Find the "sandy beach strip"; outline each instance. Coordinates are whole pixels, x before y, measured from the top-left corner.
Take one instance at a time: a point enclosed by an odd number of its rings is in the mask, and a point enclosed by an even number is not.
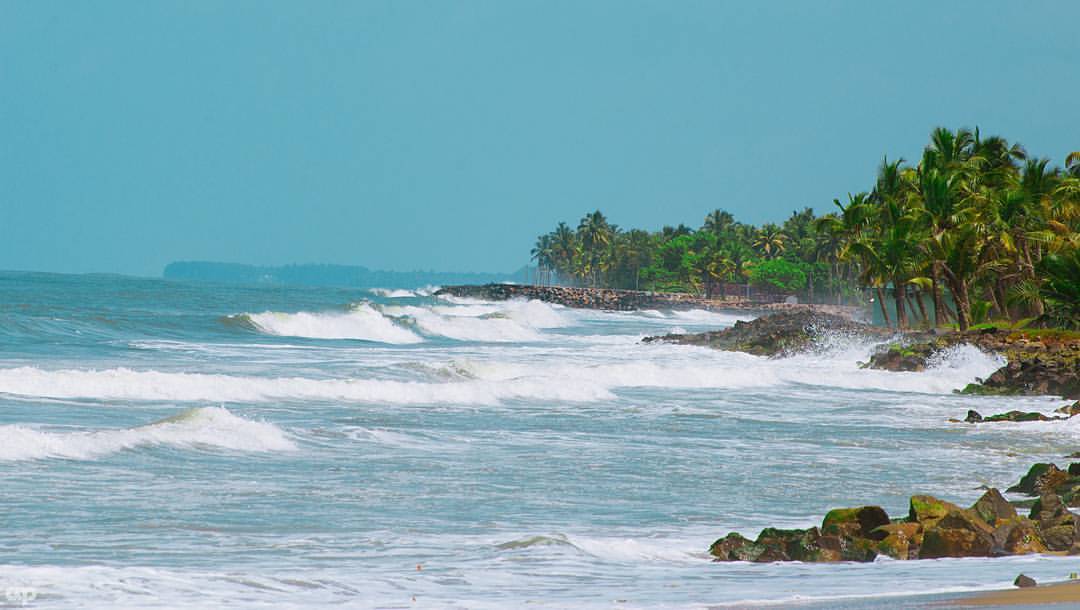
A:
[[[1080,604],[1080,580],[1073,580],[1027,588],[1020,588],[983,593],[964,598],[954,600],[951,605],[967,607],[1023,606],[1049,604]]]

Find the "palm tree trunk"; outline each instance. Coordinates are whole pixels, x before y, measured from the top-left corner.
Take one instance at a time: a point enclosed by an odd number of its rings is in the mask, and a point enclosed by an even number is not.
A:
[[[897,329],[908,329],[908,323],[904,301],[906,294],[906,285],[895,279],[893,280],[894,287],[894,300],[897,318]]]
[[[988,285],[986,291],[989,297],[989,299],[993,308],[997,313],[999,317],[1008,317],[1008,312],[1002,306],[1003,301],[999,301],[998,296],[993,285]]]
[[[884,296],[884,289],[880,286],[875,286],[877,297],[877,299],[881,310],[884,322],[887,327],[891,326],[891,322]]]
[[[971,312],[970,301],[967,283],[958,277],[945,266],[946,278],[956,303],[956,311],[957,323],[960,331],[966,331],[970,328]]]
[[[932,265],[931,278],[931,288],[934,312],[934,324],[936,328],[947,324],[947,318],[944,306],[941,292],[941,288],[939,284],[940,272],[939,264],[935,261]]]
[[[924,325],[928,320],[927,312],[924,305],[922,290],[909,297],[909,307],[913,298],[919,312],[921,321]],[[912,312],[916,309],[912,308]]]

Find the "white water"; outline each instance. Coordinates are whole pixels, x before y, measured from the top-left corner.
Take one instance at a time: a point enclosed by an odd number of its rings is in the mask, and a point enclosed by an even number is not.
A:
[[[746,316],[707,312],[606,312],[571,310],[533,302],[489,303],[391,292],[204,288],[113,278],[130,298],[118,301],[90,278],[48,276],[39,293],[0,293],[0,309],[25,336],[0,348],[0,469],[5,491],[0,589],[28,587],[39,594],[33,607],[304,607],[333,605],[352,608],[702,608],[820,601],[820,607],[919,607],[896,596],[1007,586],[1020,570],[1046,582],[1080,570],[1080,559],[1037,557],[828,565],[711,563],[705,551],[713,540],[733,530],[754,537],[760,528],[816,526],[829,508],[871,503],[902,516],[912,493],[931,493],[967,506],[982,493],[981,484],[1007,488],[1035,461],[1062,460],[1080,444],[1080,420],[977,426],[951,422],[973,408],[987,415],[1012,409],[1052,412],[1061,399],[963,396],[952,391],[994,370],[1002,362],[969,347],[954,349],[924,373],[892,373],[860,369],[873,345],[837,336],[816,353],[780,359],[639,341],[642,336],[725,327]],[[29,300],[46,313],[21,313]]]
[[[85,432],[48,432],[20,425],[0,425],[0,461],[11,461],[48,458],[92,459],[120,451],[154,445],[166,445],[184,448],[205,447],[241,451],[291,451],[297,448],[281,429],[271,424],[237,417],[224,408],[205,407],[193,409],[147,425],[126,429]]]
[[[393,344],[408,344],[423,341],[420,337],[406,328],[402,328],[367,304],[357,304],[348,313],[304,312],[291,313],[273,312],[245,314],[258,329],[271,335],[325,339],[351,339]]]

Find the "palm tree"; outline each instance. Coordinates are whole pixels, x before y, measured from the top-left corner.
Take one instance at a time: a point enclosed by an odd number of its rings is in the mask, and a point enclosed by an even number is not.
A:
[[[756,248],[763,254],[765,258],[774,258],[780,254],[783,253],[788,236],[781,232],[778,226],[771,224],[766,224],[758,232],[752,245]]]
[[[564,222],[560,222],[552,234],[551,255],[553,265],[559,276],[572,277],[574,273],[574,261],[577,250],[577,242],[575,232]]]
[[[1066,158],[1065,164],[1067,172],[1073,176],[1080,178],[1080,151],[1076,151],[1070,153]]]
[[[540,283],[544,284],[543,274],[554,266],[552,256],[553,235],[549,233],[538,237],[535,245],[531,251],[531,260],[537,262],[538,272],[541,276]]]
[[[735,220],[732,214],[726,211],[717,209],[707,215],[704,220],[703,229],[719,236],[723,234],[735,224]]]
[[[586,260],[585,265],[591,272],[592,283],[595,287],[599,281],[599,272],[601,268],[601,259],[610,242],[614,230],[600,210],[596,210],[592,213],[588,214],[581,219],[577,231],[582,253]]]

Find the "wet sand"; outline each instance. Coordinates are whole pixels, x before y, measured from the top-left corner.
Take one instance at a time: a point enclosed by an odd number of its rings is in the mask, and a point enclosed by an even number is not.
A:
[[[1017,606],[1030,606],[1052,604],[1068,604],[1072,607],[1080,606],[1080,580],[1075,580],[1020,589],[1021,588],[983,593],[955,600],[951,605],[963,607],[994,607]]]

